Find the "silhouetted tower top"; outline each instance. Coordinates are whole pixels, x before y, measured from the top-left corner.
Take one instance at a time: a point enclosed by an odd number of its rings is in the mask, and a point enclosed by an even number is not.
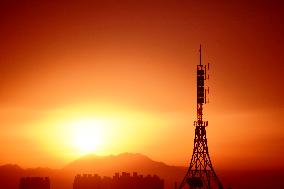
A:
[[[208,93],[209,95],[209,88],[205,89],[205,80],[209,79],[209,75],[206,73],[209,68],[209,62],[207,66],[202,64],[202,60],[201,53],[202,55],[201,48],[201,44],[200,47],[199,51],[200,57],[200,62],[198,66],[197,64],[197,121],[193,122],[196,127],[197,125],[202,126],[208,126],[208,121],[203,121],[203,104],[204,104],[208,103],[207,96]]]

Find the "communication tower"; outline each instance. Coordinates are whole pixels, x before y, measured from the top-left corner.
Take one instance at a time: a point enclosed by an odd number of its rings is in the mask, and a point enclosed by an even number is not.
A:
[[[190,189],[194,188],[215,189],[213,188],[223,189],[222,183],[217,176],[214,170],[210,159],[207,142],[206,132],[206,128],[208,125],[208,121],[203,121],[203,105],[208,103],[207,95],[209,92],[209,88],[205,89],[205,81],[209,79],[209,75],[206,73],[209,69],[209,65],[203,65],[201,61],[201,44],[200,46],[199,52],[200,54],[200,63],[197,67],[197,119],[198,120],[194,121],[195,131],[194,145],[192,157],[189,166],[188,170],[185,176],[180,184],[179,189],[181,189],[188,185]]]

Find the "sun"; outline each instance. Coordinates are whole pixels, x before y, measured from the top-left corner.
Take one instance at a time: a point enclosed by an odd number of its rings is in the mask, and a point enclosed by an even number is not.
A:
[[[95,119],[79,119],[81,120],[77,120],[72,123],[72,142],[74,146],[78,151],[81,154],[85,154],[99,151],[99,150],[105,142],[105,122],[101,120]]]

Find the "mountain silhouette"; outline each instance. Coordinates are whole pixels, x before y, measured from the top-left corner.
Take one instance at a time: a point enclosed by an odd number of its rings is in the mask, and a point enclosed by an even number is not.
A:
[[[51,189],[72,189],[73,180],[76,174],[98,174],[102,176],[113,176],[117,172],[131,172],[129,173],[137,172],[140,174],[146,175],[150,174],[153,175],[157,175],[165,180],[165,189],[172,189],[175,181],[179,181],[179,180],[185,173],[186,169],[185,167],[171,166],[167,165],[164,163],[152,160],[146,156],[141,154],[133,153],[122,153],[124,154],[105,156],[99,156],[91,154],[85,156],[70,163],[61,169],[38,168],[30,169],[23,169],[17,165],[11,165],[11,164],[0,166],[0,188],[11,189],[18,189],[19,181],[21,177],[26,176],[46,176],[50,177],[51,181]]]

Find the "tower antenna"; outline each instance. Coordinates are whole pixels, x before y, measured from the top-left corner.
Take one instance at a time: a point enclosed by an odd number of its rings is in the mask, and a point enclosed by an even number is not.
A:
[[[190,189],[198,188],[199,189],[203,188],[204,189],[215,189],[213,188],[223,189],[223,185],[217,176],[214,170],[209,154],[207,142],[206,132],[206,128],[208,125],[208,121],[203,121],[203,106],[207,101],[206,97],[210,89],[205,89],[205,80],[209,78],[206,72],[206,65],[202,65],[201,58],[201,44],[200,46],[199,52],[200,54],[200,63],[197,67],[197,119],[194,123],[195,129],[195,133],[193,153],[191,159],[188,170],[179,186],[179,189],[183,189],[187,183]]]
[[[200,56],[200,65],[202,65],[201,60],[201,43],[200,46],[199,52]]]

